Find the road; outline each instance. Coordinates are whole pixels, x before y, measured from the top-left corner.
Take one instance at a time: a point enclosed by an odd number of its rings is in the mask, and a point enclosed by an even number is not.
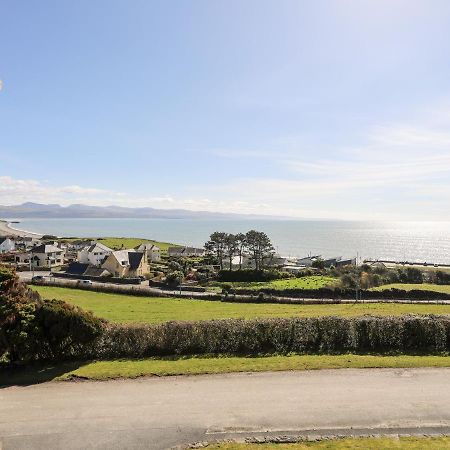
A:
[[[181,377],[149,378],[100,382],[54,382],[24,387],[10,387],[0,390],[0,446],[3,450],[28,449],[164,449],[195,442],[239,437],[295,434],[374,433],[395,432],[420,433],[441,432],[450,434],[450,369],[411,369],[405,370],[379,369],[341,370],[215,375]]]

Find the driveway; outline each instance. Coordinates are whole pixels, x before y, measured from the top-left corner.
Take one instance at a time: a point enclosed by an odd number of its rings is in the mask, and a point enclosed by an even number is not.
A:
[[[54,382],[25,387],[10,387],[0,390],[0,448],[7,449],[163,449],[194,442],[235,437],[278,435],[282,434],[383,433],[387,431],[415,433],[450,432],[450,369],[410,369],[406,370],[376,369],[356,370],[334,370],[156,378],[102,382]]]

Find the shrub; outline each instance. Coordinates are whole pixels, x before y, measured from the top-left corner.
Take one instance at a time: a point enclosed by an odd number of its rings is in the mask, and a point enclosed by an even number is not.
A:
[[[83,353],[84,346],[101,334],[103,327],[103,322],[89,313],[60,301],[55,301],[42,300],[36,292],[32,291],[19,281],[14,272],[0,267],[0,361],[8,363],[23,362],[42,359],[48,359],[69,358]]]
[[[174,272],[169,272],[166,277],[166,281],[167,285],[172,286],[178,286],[182,281],[184,276],[183,272],[179,271],[172,271]]]

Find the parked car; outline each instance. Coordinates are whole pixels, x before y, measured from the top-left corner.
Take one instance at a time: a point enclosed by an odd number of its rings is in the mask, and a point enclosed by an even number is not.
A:
[[[85,285],[92,285],[92,281],[90,280],[80,280],[79,279],[78,284]]]
[[[36,276],[32,277],[31,281],[34,282],[43,282],[44,280],[44,276],[38,275],[40,276]]]

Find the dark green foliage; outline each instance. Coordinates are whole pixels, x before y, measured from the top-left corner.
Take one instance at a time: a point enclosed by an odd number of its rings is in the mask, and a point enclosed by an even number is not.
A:
[[[450,285],[450,273],[442,272],[444,271],[439,271],[429,272],[428,275],[428,279],[427,281],[434,284],[443,285]]]
[[[182,271],[176,270],[178,271],[169,272],[166,277],[166,281],[167,285],[172,286],[177,286],[182,282],[184,275]]]
[[[62,357],[67,358],[79,354],[84,345],[91,341],[101,333],[103,326],[103,322],[87,312],[61,301],[55,301],[42,300],[38,294],[19,281],[14,272],[0,266],[0,362],[9,363],[23,362],[42,359],[56,359]]]
[[[320,299],[356,299],[356,290],[351,288],[329,287],[323,287],[315,289],[279,289],[261,288],[257,291],[253,289],[243,288],[237,288],[232,291],[239,295],[253,296],[257,292],[262,292],[266,295],[266,301],[272,303],[277,303],[276,297],[282,297]],[[387,290],[374,291],[364,290],[358,290],[358,298],[363,300],[374,299],[411,300],[423,301],[436,300],[450,300],[450,294],[433,291],[419,290],[411,290],[389,289]],[[253,301],[248,298],[247,302]]]
[[[43,235],[41,239],[43,241],[54,241],[58,239],[58,237],[54,235]]]
[[[389,353],[393,352],[416,353],[442,353],[450,350],[450,316],[419,316],[377,317],[367,316],[356,318],[326,317],[310,318],[287,318],[250,320],[220,320],[196,322],[170,322],[155,326],[137,325],[131,326],[111,325],[90,349],[92,358],[143,357],[167,355],[209,354],[246,354],[277,353],[281,354],[296,353],[321,353],[370,352]]]

